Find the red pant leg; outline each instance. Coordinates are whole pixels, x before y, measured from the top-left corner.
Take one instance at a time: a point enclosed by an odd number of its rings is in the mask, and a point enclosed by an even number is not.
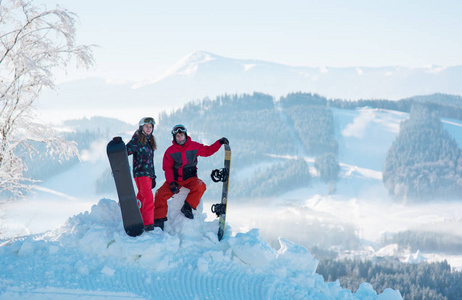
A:
[[[186,201],[195,209],[196,209],[200,202],[202,196],[206,190],[206,185],[203,181],[196,177],[193,177],[179,183],[180,185],[185,187],[189,189],[190,191],[186,198]]]
[[[151,187],[152,187],[152,178],[145,176],[147,177],[136,177],[135,180],[138,190],[137,198],[141,203],[141,207],[140,211],[142,216],[144,225],[149,225],[154,223],[154,202],[153,195]]]
[[[167,217],[168,209],[168,207],[167,200],[171,198],[173,194],[171,191],[167,182],[164,182],[162,186],[158,188],[155,194],[155,198],[154,203],[155,203],[154,212],[154,219],[162,219]]]

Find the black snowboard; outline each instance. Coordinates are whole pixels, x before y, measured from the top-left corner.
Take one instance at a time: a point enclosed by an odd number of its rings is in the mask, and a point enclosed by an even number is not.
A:
[[[218,240],[220,240],[223,238],[225,230],[228,193],[229,183],[230,168],[231,158],[231,149],[229,144],[224,144],[225,149],[224,168],[220,170],[218,169],[212,171],[211,177],[214,182],[223,182],[222,192],[221,203],[216,204],[212,205],[212,212],[216,214],[219,219]]]
[[[129,165],[127,151],[125,144],[120,137],[116,137],[107,144],[107,153],[115,183],[119,200],[123,222],[124,229],[128,235],[133,237],[141,235],[144,230],[144,226],[141,214],[138,206]]]

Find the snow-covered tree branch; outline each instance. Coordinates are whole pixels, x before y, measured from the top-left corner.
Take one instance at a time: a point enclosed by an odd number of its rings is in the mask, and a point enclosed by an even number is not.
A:
[[[61,159],[66,159],[79,154],[74,144],[62,140],[56,132],[46,125],[35,122],[34,109],[34,104],[43,88],[54,88],[54,79],[53,72],[58,68],[66,68],[71,61],[76,60],[77,64],[87,68],[94,63],[90,46],[75,45],[76,31],[76,15],[59,7],[50,10],[43,6],[34,6],[33,1],[9,0],[0,0],[0,196],[7,194],[16,197],[20,197],[31,190],[32,179],[28,178],[26,174],[27,168],[22,158],[33,155],[37,151],[30,142],[40,142],[45,143],[51,155],[56,155]]]

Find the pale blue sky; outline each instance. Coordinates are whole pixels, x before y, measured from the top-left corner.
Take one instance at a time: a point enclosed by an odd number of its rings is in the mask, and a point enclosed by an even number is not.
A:
[[[256,59],[270,61],[294,66],[331,67],[360,66],[394,66],[398,65],[416,67],[435,65],[447,66],[462,65],[462,0],[389,0],[383,1],[359,0],[337,1],[325,0],[245,1],[241,0],[225,1],[204,1],[178,0],[164,1],[142,0],[123,1],[115,0],[37,0],[53,7],[55,2],[79,15],[78,39],[80,43],[100,45],[95,51],[97,67],[85,75],[70,72],[69,76],[96,76],[114,80],[139,80],[155,78],[179,60],[194,51],[203,50],[222,56],[240,59]]]

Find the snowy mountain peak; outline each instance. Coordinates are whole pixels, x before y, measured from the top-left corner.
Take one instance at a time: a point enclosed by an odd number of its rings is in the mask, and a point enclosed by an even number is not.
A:
[[[209,52],[205,51],[197,51],[188,55],[179,62],[184,61],[188,63],[188,64],[195,63],[201,63],[219,58],[221,58],[219,56]]]
[[[174,75],[194,75],[197,71],[199,65],[211,61],[215,60],[219,57],[209,52],[203,51],[197,51],[188,55],[179,61],[174,65],[164,74],[164,78]]]
[[[221,57],[206,51],[197,51],[188,55],[181,59],[175,64],[171,67],[160,77],[148,82],[136,84],[133,88],[139,88],[148,85],[154,84],[160,82],[165,79],[177,75],[181,75],[191,77],[196,74],[199,65],[207,62],[215,60]]]
[[[197,66],[204,63],[215,60],[220,57],[214,54],[204,51],[197,51],[188,55],[182,59],[170,69],[173,73],[182,74],[193,74],[197,70]]]

